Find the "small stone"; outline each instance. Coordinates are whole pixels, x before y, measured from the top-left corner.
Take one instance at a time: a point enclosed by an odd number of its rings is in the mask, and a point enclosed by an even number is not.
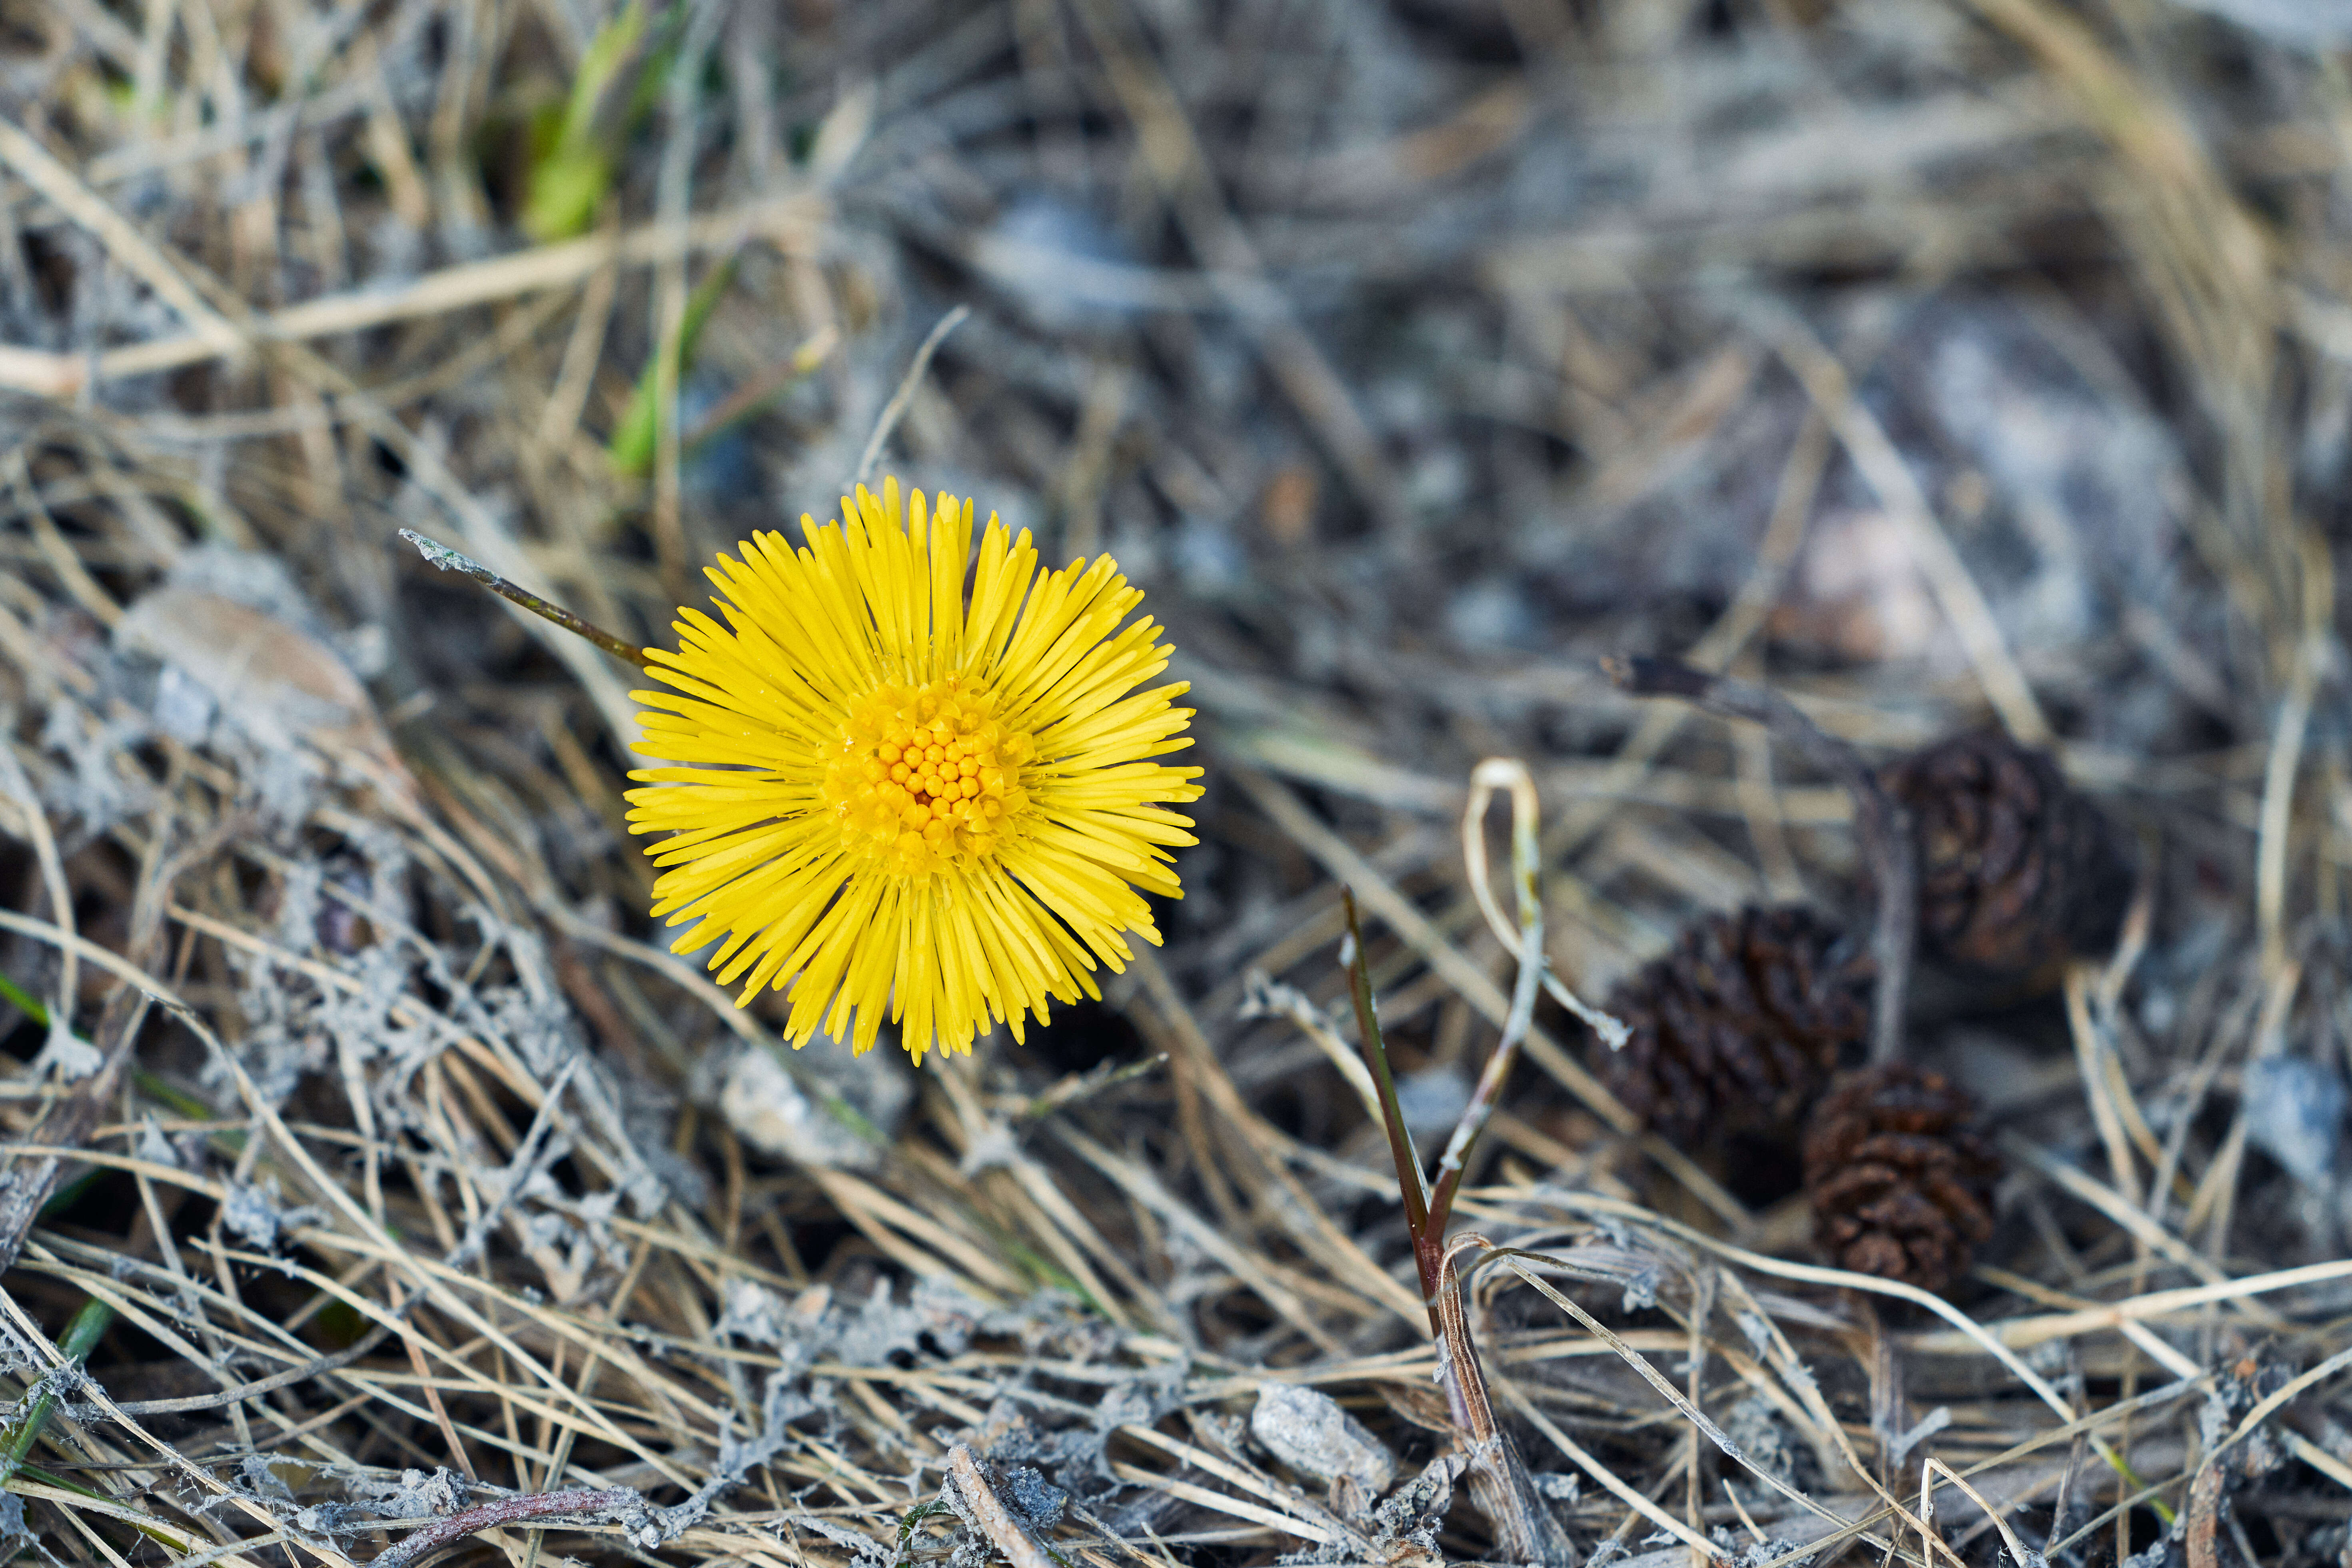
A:
[[[1370,1498],[1384,1493],[1395,1479],[1395,1460],[1388,1449],[1365,1427],[1328,1396],[1317,1390],[1279,1383],[1261,1384],[1251,1420],[1251,1432],[1265,1448],[1297,1472],[1327,1484],[1346,1477]]]
[[[1067,1491],[1048,1482],[1035,1467],[1015,1464],[1005,1472],[1002,1493],[1010,1505],[1038,1529],[1050,1530],[1060,1522],[1069,1500]]]

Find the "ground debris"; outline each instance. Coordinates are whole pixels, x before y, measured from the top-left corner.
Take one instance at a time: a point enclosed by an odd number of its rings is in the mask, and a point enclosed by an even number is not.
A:
[[[1395,1479],[1395,1458],[1365,1427],[1328,1396],[1317,1390],[1279,1383],[1265,1383],[1259,1387],[1250,1420],[1250,1433],[1280,1460],[1303,1475],[1328,1484],[1346,1479],[1367,1500],[1376,1500],[1387,1491]]]

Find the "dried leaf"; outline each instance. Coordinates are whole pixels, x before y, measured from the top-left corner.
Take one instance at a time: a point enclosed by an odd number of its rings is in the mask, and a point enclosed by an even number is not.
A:
[[[334,756],[354,753],[401,772],[401,767],[364,686],[332,650],[280,620],[219,594],[169,586],[145,595],[127,612],[113,632],[118,647],[152,655],[194,684],[220,714],[266,751],[308,746]]]

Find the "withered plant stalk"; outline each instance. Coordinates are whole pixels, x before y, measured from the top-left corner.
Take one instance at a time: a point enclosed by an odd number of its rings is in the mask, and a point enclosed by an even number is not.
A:
[[[1371,988],[1366,947],[1352,890],[1341,889],[1348,934],[1350,989],[1362,1047],[1394,1162],[1418,1277],[1439,1359],[1439,1378],[1453,1419],[1463,1434],[1472,1500],[1490,1521],[1497,1555],[1514,1561],[1557,1565],[1572,1561],[1572,1546],[1538,1492],[1521,1455],[1496,1420],[1469,1326],[1463,1291],[1445,1243],[1446,1226],[1475,1145],[1493,1114],[1531,1022],[1536,1000],[1546,983],[1535,790],[1523,765],[1492,758],[1474,772],[1472,797],[1464,820],[1465,858],[1482,905],[1500,939],[1519,959],[1512,1002],[1500,1037],[1440,1158],[1434,1185],[1430,1184],[1403,1117]],[[1519,921],[1515,933],[1504,921],[1486,887],[1483,838],[1485,808],[1498,788],[1513,796],[1513,881]],[[1622,1039],[1623,1025],[1590,1009],[1556,981],[1551,988],[1607,1038]]]

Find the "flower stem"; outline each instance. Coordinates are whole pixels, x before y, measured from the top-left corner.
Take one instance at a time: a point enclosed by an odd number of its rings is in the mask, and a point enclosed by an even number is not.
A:
[[[414,531],[403,528],[399,535],[418,549],[424,559],[441,570],[455,570],[479,581],[502,598],[581,637],[609,654],[645,669],[650,665],[644,651],[595,626],[573,613],[523,590],[473,559]]]
[[[1444,1153],[1433,1191],[1426,1180],[1402,1111],[1378,1019],[1357,905],[1349,888],[1340,889],[1347,924],[1349,979],[1365,1057],[1393,1155],[1417,1270],[1437,1353],[1439,1383],[1462,1440],[1473,1504],[1486,1516],[1495,1536],[1495,1554],[1507,1561],[1558,1568],[1576,1561],[1574,1547],[1538,1492],[1516,1445],[1496,1420],[1468,1322],[1462,1286],[1444,1239],[1444,1228],[1472,1148],[1490,1118],[1528,1030],[1544,976],[1542,907],[1536,883],[1540,864],[1532,781],[1517,763],[1482,765],[1464,832],[1477,831],[1495,782],[1508,782],[1514,792],[1514,867],[1518,909],[1518,977],[1503,1033]],[[1484,1239],[1469,1235],[1457,1245],[1487,1248]],[[1470,864],[1483,879],[1484,854],[1473,854]]]
[[[1464,1287],[1454,1265],[1454,1254],[1468,1249],[1492,1250],[1492,1244],[1473,1232],[1438,1253],[1439,1289],[1432,1299],[1437,1335],[1439,1382],[1456,1426],[1461,1428],[1468,1464],[1465,1477],[1475,1507],[1486,1516],[1495,1537],[1494,1555],[1513,1563],[1556,1565],[1573,1563],[1578,1556],[1565,1531],[1540,1496],[1517,1446],[1497,1422],[1468,1322]]]

